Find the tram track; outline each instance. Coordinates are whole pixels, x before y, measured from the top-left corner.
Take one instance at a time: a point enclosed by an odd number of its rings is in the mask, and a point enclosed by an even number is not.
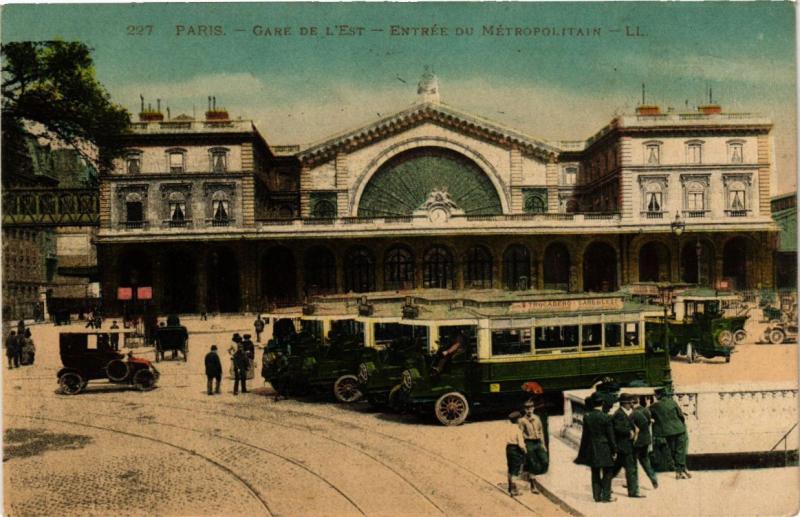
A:
[[[249,482],[224,465],[213,459],[207,456],[185,447],[152,437],[128,431],[120,430],[105,426],[100,426],[72,420],[61,419],[50,417],[7,413],[3,416],[8,417],[55,423],[64,424],[118,434],[145,440],[175,449],[195,457],[202,459],[235,480],[238,484],[242,485],[249,494],[256,500],[269,516],[275,516],[268,503]]]
[[[379,435],[384,438],[413,448],[429,456],[434,456],[470,475],[490,487],[505,498],[509,495],[495,483],[487,479],[480,474],[457,462],[433,450],[404,439],[398,438],[390,434],[347,421],[315,414],[283,409],[282,411],[298,416],[314,418],[332,423],[337,426],[360,430],[366,432]],[[367,456],[392,472],[426,499],[442,513],[446,513],[415,485],[395,469],[380,459],[353,445],[331,437],[304,426],[295,425],[280,421],[268,415],[262,414],[260,419],[276,426],[305,432],[345,447],[358,453]],[[204,409],[159,403],[149,403],[145,405],[168,409],[195,412],[199,411],[206,414],[247,420],[251,420],[239,414],[224,411]],[[515,503],[536,515],[542,515],[537,510],[517,498],[512,498]],[[130,402],[128,401],[114,400],[118,403]],[[202,401],[196,401],[202,404],[206,403]]]
[[[505,499],[509,499],[507,492],[495,483],[469,468],[436,451],[402,438],[343,419],[290,409],[280,408],[283,413],[328,422],[336,427],[362,431],[376,435],[405,447],[409,447],[429,457],[435,457],[469,475],[494,491]],[[425,500],[440,513],[447,513],[418,486],[392,466],[375,455],[361,447],[331,437],[310,427],[287,423],[285,419],[278,419],[260,410],[259,419],[281,428],[303,432],[346,448],[368,458],[390,472]],[[159,422],[147,422],[183,430],[203,433],[213,437],[230,441],[282,458],[311,473],[336,491],[356,508],[360,513],[365,514],[350,498],[321,475],[313,472],[301,463],[255,444],[238,439],[234,439],[214,433],[185,427],[176,424]],[[157,402],[136,402],[141,408],[152,407],[211,415],[220,417],[253,420],[253,418],[227,411],[195,407],[199,404],[206,405],[206,401],[196,400],[191,407]],[[117,404],[129,404],[134,402],[116,397],[117,392],[109,392],[110,396],[102,401]],[[537,510],[518,498],[511,498],[516,505],[536,515],[542,515]],[[121,418],[116,415],[95,412],[90,414],[110,418]],[[14,393],[15,397],[34,397],[33,395]]]

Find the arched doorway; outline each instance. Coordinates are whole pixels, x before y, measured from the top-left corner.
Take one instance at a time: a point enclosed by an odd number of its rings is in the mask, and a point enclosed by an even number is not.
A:
[[[638,265],[640,282],[666,282],[671,280],[671,265],[669,249],[663,243],[656,241],[652,241],[645,244],[640,248]]]
[[[555,242],[547,246],[544,255],[543,273],[544,279],[544,289],[550,289],[569,290],[569,278],[571,263],[571,258],[568,249],[563,243]]]
[[[230,248],[224,247],[212,249],[207,258],[207,299],[209,309],[213,312],[239,312],[241,300],[239,286],[239,273],[238,262],[234,253]]]
[[[196,285],[197,279],[196,262],[192,255],[182,250],[169,250],[163,257],[162,262],[164,285],[161,308],[168,313],[190,313],[196,311],[197,299]]]
[[[425,253],[423,263],[423,287],[428,288],[442,288],[447,289],[453,287],[453,259],[451,253],[445,248],[441,246],[434,246]]]
[[[730,287],[734,289],[747,289],[747,271],[749,259],[747,240],[745,237],[735,237],[727,241],[723,249],[723,277],[730,282]]]
[[[516,244],[508,247],[504,253],[503,262],[503,274],[506,288],[510,290],[521,290],[528,289],[531,284],[531,265],[530,252],[526,246]]]
[[[696,283],[702,285],[711,285],[714,274],[714,268],[715,256],[713,248],[708,241],[700,240],[690,240],[684,244],[681,250],[681,281],[688,283]],[[698,257],[700,266],[698,271]],[[700,275],[698,280],[698,272]]]
[[[290,249],[283,246],[277,246],[268,250],[261,259],[261,292],[268,305],[288,305],[297,302],[297,291],[296,264],[294,254]]]
[[[306,251],[304,261],[304,272],[305,292],[310,295],[335,292],[336,288],[336,263],[334,255],[326,246],[315,246]]]
[[[347,253],[344,266],[345,280],[345,290],[349,292],[369,292],[375,290],[375,259],[371,252],[366,248],[360,247],[352,249]]]
[[[584,291],[610,292],[617,289],[617,260],[616,251],[609,244],[602,242],[594,242],[587,247],[584,253],[583,262],[583,279]]]

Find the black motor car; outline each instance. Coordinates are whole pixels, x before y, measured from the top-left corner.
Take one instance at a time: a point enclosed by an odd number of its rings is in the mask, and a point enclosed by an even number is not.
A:
[[[178,317],[174,315],[170,315],[167,319],[166,326],[159,327],[155,332],[155,341],[156,353],[155,358],[157,362],[163,360],[166,351],[172,351],[172,358],[176,358],[176,354],[179,350],[185,363],[188,359],[188,332],[185,326],[182,326]]]
[[[144,391],[154,388],[160,375],[157,369],[146,359],[135,357],[130,352],[126,356],[113,350],[111,343],[111,334],[124,334],[125,331],[98,331],[60,333],[59,339],[60,355],[63,367],[57,373],[58,382],[62,393],[69,395],[77,394],[84,390],[90,380],[104,379],[116,384],[127,384]]]

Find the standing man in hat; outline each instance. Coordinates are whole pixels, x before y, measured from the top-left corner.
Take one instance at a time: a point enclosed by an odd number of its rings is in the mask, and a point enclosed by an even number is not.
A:
[[[236,350],[233,355],[232,359],[234,372],[234,395],[238,395],[239,388],[240,384],[242,393],[247,393],[246,381],[250,363],[249,357],[241,341],[240,341]]]
[[[507,425],[505,431],[508,489],[511,496],[518,496],[519,492],[513,478],[521,474],[525,462],[526,452],[526,446],[524,437],[519,422],[522,416],[520,412],[514,411],[508,417],[511,425]]]
[[[586,412],[583,417],[583,429],[578,456],[574,462],[591,467],[591,480],[593,497],[596,502],[611,502],[617,499],[611,497],[611,484],[615,462],[614,457],[616,446],[611,417],[598,409],[602,403],[598,398],[591,396],[586,399]]]
[[[691,478],[686,467],[686,460],[688,440],[684,414],[678,405],[672,398],[671,393],[664,388],[658,388],[656,392],[657,401],[649,407],[653,418],[653,437],[656,442],[664,440],[668,454],[672,461],[677,479]]]
[[[534,400],[530,399],[524,405],[525,413],[519,421],[522,432],[525,440],[526,450],[525,472],[527,473],[532,493],[539,493],[534,484],[535,476],[545,473],[548,467],[548,457],[544,437],[544,430],[540,417],[534,413],[535,405]]]
[[[624,467],[626,477],[628,496],[637,498],[646,496],[639,494],[637,460],[634,445],[637,438],[633,417],[633,405],[634,395],[622,394],[619,399],[620,407],[613,415],[613,425],[618,454],[614,474],[615,475]]]
[[[212,344],[209,353],[206,354],[205,359],[205,371],[207,378],[207,394],[212,396],[212,380],[216,380],[214,393],[220,394],[220,385],[222,374],[222,366],[217,351],[217,345]]]
[[[261,342],[261,334],[265,327],[265,323],[260,314],[258,314],[256,319],[254,322],[254,328],[256,336],[256,342]]]
[[[633,421],[636,428],[636,438],[634,445],[635,455],[652,484],[653,488],[658,488],[658,483],[656,473],[651,464],[649,454],[650,445],[652,444],[651,427],[652,416],[648,408],[641,404],[641,400],[637,397],[635,401],[635,406],[633,412]]]

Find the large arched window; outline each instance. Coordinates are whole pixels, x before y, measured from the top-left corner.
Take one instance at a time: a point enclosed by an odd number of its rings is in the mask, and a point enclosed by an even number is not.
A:
[[[327,248],[323,246],[316,246],[311,248],[305,253],[304,268],[304,277],[306,289],[309,294],[335,291],[336,285],[336,267],[335,258],[332,252]]]
[[[445,248],[441,246],[434,246],[425,253],[423,264],[423,286],[426,288],[453,288],[453,261],[451,253]]]
[[[336,214],[336,209],[335,205],[331,202],[327,200],[318,200],[314,208],[312,215],[316,218],[323,218],[328,219],[335,218]]]
[[[503,259],[504,279],[506,288],[512,290],[522,290],[527,289],[531,286],[530,277],[530,267],[531,263],[529,250],[524,245],[511,245],[506,249]]]
[[[412,289],[415,287],[415,265],[413,253],[404,246],[396,246],[389,249],[386,253],[384,260],[384,287],[389,290]]]
[[[186,199],[183,193],[179,192],[173,192],[169,194],[168,201],[168,221],[170,226],[185,226],[187,218],[187,208]]]
[[[355,292],[367,292],[375,290],[375,260],[371,253],[365,248],[356,248],[349,251],[346,256],[344,268],[345,276],[345,290]]]
[[[480,288],[492,288],[492,276],[493,262],[491,254],[487,248],[483,246],[473,246],[466,252],[464,263],[464,279],[465,287]]]
[[[125,210],[126,222],[128,226],[141,226],[144,220],[143,199],[141,195],[137,193],[129,193],[125,199]]]

